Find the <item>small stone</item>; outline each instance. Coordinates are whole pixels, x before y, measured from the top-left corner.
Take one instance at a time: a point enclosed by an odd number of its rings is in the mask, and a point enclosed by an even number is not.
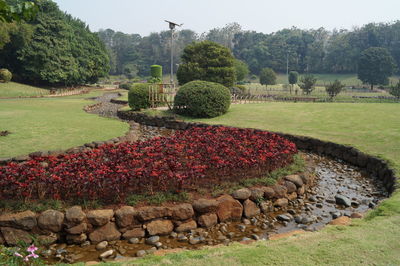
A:
[[[372,209],[376,207],[376,204],[372,202],[370,202],[368,206],[370,206],[368,207]]]
[[[185,242],[189,240],[188,239],[185,235],[181,235],[177,237],[177,241],[181,242]]]
[[[250,223],[252,222],[248,219],[244,219],[242,220],[243,224],[248,225],[252,224]]]
[[[260,229],[256,228],[252,229],[252,232],[255,233],[259,233],[260,231]]]
[[[274,206],[277,207],[287,207],[288,205],[288,199],[284,198],[279,198],[281,199],[277,199],[274,203]]]
[[[164,245],[160,242],[157,242],[153,245],[158,249],[160,248]]]
[[[335,197],[336,204],[341,205],[345,205],[343,206],[350,207],[351,205],[351,200],[348,198],[342,195],[338,194]]]
[[[140,242],[139,238],[131,238],[127,241],[131,244],[138,244]]]
[[[86,241],[79,246],[83,248],[89,246],[90,246],[91,242],[90,244],[90,241]]]
[[[145,242],[146,244],[153,245],[157,242],[159,242],[160,238],[159,236],[153,236],[148,238],[145,240]]]
[[[136,256],[139,257],[143,257],[147,254],[145,250],[140,250],[136,252]]]
[[[354,213],[352,213],[350,217],[353,219],[362,219],[363,218],[363,214],[356,212]]]
[[[245,242],[253,240],[252,239],[247,237],[243,237],[241,240],[241,242]]]
[[[342,216],[341,212],[337,211],[332,213],[332,218],[335,219],[336,219]]]
[[[240,200],[246,200],[251,196],[251,192],[250,190],[246,188],[241,188],[243,189],[239,189],[232,193],[232,197],[235,199]]]
[[[251,238],[255,240],[259,240],[259,236],[255,234],[253,234],[252,233]]]
[[[157,252],[157,248],[155,247],[153,247],[147,250],[146,251],[147,254],[153,254],[156,250]]]
[[[289,214],[280,214],[282,215],[278,215],[276,218],[281,221],[291,222],[290,221],[294,218]]]
[[[108,258],[109,257],[113,255],[115,251],[113,250],[109,250],[105,252],[104,252],[101,254],[100,254],[99,258],[102,259]]]
[[[177,238],[178,234],[179,233],[173,232],[171,232],[170,237],[173,238]]]
[[[108,245],[108,242],[107,241],[103,241],[99,243],[96,245],[96,250],[101,250],[105,249]]]

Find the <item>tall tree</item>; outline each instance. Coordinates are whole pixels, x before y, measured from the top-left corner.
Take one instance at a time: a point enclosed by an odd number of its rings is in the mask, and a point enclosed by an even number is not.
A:
[[[308,74],[303,76],[302,76],[300,80],[301,83],[299,84],[300,88],[304,91],[302,92],[305,93],[308,95],[312,94],[311,93],[314,89],[315,84],[317,80],[317,78],[314,78],[316,77],[310,74]]]
[[[235,71],[236,77],[236,81],[240,82],[241,81],[242,81],[247,77],[249,73],[249,69],[247,64],[244,62],[240,60],[235,59],[234,62]]]
[[[277,78],[276,74],[273,69],[269,68],[263,68],[260,72],[259,76],[260,78],[260,82],[262,85],[266,85],[266,88],[268,88],[268,85],[272,85],[276,84],[276,80]]]
[[[288,81],[291,86],[290,89],[290,94],[292,94],[293,87],[296,83],[297,85],[298,79],[298,72],[294,71],[291,71],[289,72]]]
[[[373,90],[374,85],[381,84],[388,84],[388,78],[393,74],[395,67],[394,61],[392,57],[386,48],[378,47],[372,47],[363,51],[358,62],[358,78],[365,83],[370,84],[371,90]]]

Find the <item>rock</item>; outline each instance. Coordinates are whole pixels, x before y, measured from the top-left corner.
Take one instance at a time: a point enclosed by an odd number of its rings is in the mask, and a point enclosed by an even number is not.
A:
[[[295,192],[291,193],[287,196],[287,197],[289,201],[295,201],[293,200],[297,199],[297,193]]]
[[[145,243],[149,245],[153,245],[158,242],[159,242],[160,238],[159,236],[154,236],[147,238],[145,241]]]
[[[259,240],[259,236],[255,234],[252,234],[251,237],[253,240]]]
[[[305,194],[305,187],[303,186],[297,189],[297,194],[301,196]]]
[[[274,187],[273,185],[274,195],[275,193],[274,197],[278,198],[282,198],[286,197],[287,193],[287,190],[285,186],[279,185],[275,185]]]
[[[284,198],[279,198],[281,199],[277,199],[274,203],[273,205],[276,207],[287,207],[288,205],[288,199]]]
[[[193,202],[193,207],[196,212],[201,213],[208,213],[217,211],[218,207],[218,201],[214,199],[199,199]]]
[[[51,235],[41,235],[37,237],[38,242],[42,245],[50,245],[56,243],[58,239],[57,235],[54,233],[49,234]]]
[[[58,211],[52,210],[47,210],[40,214],[38,218],[38,226],[43,230],[51,231],[56,233],[60,231],[61,231],[64,220],[64,213]]]
[[[108,241],[119,240],[121,236],[121,234],[117,229],[115,223],[110,222],[98,228],[91,233],[89,235],[89,239],[94,243],[98,243],[102,241]]]
[[[273,188],[269,187],[266,187],[262,190],[264,190],[264,198],[267,199],[273,199],[275,196],[275,192]]]
[[[34,212],[30,211],[25,211],[20,213],[12,214],[5,214],[0,216],[0,227],[11,227],[26,230],[30,230],[34,228],[37,224],[36,215]]]
[[[187,203],[183,204],[177,205],[172,208],[171,207],[172,213],[172,218],[176,220],[186,220],[192,218],[194,215],[194,211],[192,205]]]
[[[145,250],[140,250],[136,252],[136,256],[139,257],[143,257],[147,254]]]
[[[79,246],[82,248],[83,248],[91,245],[90,241],[86,240],[88,241],[86,241]]]
[[[301,222],[303,224],[309,224],[315,222],[317,219],[317,217],[312,215],[313,216],[308,216],[302,217]]]
[[[286,180],[291,182],[295,184],[298,188],[302,186],[303,186],[304,183],[302,178],[298,175],[289,175],[285,177]]]
[[[160,242],[157,242],[153,245],[158,249],[159,249],[164,245]]]
[[[132,225],[136,225],[139,224],[139,223],[135,217],[137,213],[133,207],[129,206],[126,206],[122,207],[115,212],[116,224],[117,222],[118,227],[123,228],[128,227]]]
[[[231,220],[236,221],[241,219],[243,211],[243,207],[240,203],[240,202],[232,198],[231,196],[227,195],[223,195],[217,199],[219,204],[218,206],[217,215],[218,217],[220,222],[223,222]]]
[[[111,209],[108,209],[104,210],[93,210],[88,212],[87,214],[87,218],[88,220],[92,225],[100,227],[108,223],[114,215],[114,211]]]
[[[84,243],[87,239],[87,235],[85,234],[81,234],[79,235],[67,235],[66,239],[67,241],[67,243],[72,244],[80,244]]]
[[[349,217],[345,216],[342,216],[338,218],[333,220],[328,224],[333,225],[339,226],[338,225],[342,226],[346,226],[351,224],[351,219]]]
[[[271,205],[268,203],[264,201],[265,202],[261,202],[260,204],[260,208],[262,212],[262,213],[266,214],[271,211]]]
[[[289,214],[280,214],[282,215],[278,215],[276,218],[281,221],[291,222],[290,221],[294,218]]]
[[[152,221],[146,225],[149,235],[166,235],[170,234],[173,230],[174,228],[173,223],[169,220],[154,220],[156,221]]]
[[[86,215],[82,210],[81,206],[74,206],[72,207],[67,209],[65,215],[66,222],[70,224],[75,225],[82,223],[86,217]]]
[[[341,205],[345,205],[343,206],[350,207],[351,205],[351,200],[348,198],[342,195],[338,194],[335,197],[336,204]]]
[[[132,238],[127,241],[131,244],[138,244],[140,242],[139,238]]]
[[[202,238],[200,237],[194,237],[189,239],[189,243],[192,245],[194,245],[198,244],[202,242]]]
[[[245,217],[250,218],[251,218],[260,214],[260,210],[254,202],[248,199],[249,200],[245,200],[243,204],[243,208]]]
[[[218,218],[216,214],[212,213],[208,214],[201,215],[198,219],[198,222],[200,226],[204,227],[209,228],[217,224],[218,222]]]
[[[246,188],[241,188],[243,189],[239,189],[233,192],[232,195],[233,198],[239,200],[244,200],[248,199],[251,195],[251,191],[250,190]]]
[[[244,225],[239,225],[237,226],[239,231],[244,232],[245,232],[246,228],[246,226]]]
[[[290,193],[297,192],[297,188],[295,184],[289,181],[285,181],[285,187],[287,188],[287,192]]]
[[[185,242],[189,240],[188,239],[185,235],[180,235],[177,237],[177,241],[181,242]]]
[[[141,228],[134,228],[134,229],[126,231],[123,235],[123,238],[126,239],[137,238],[141,238],[145,236],[145,230],[144,230]]]
[[[102,250],[106,248],[107,248],[108,244],[108,243],[107,241],[103,241],[99,243],[98,243],[95,248],[97,249],[95,250]]]
[[[32,239],[31,235],[27,232],[22,230],[9,227],[1,227],[0,230],[6,243],[11,246],[15,246],[16,245],[21,241],[22,241],[29,244],[32,243]]]
[[[82,223],[80,224],[75,226],[67,229],[66,230],[67,233],[75,235],[81,234],[86,232],[88,228],[86,223]]]
[[[350,218],[355,219],[362,219],[363,218],[363,214],[362,213],[354,212],[356,213],[352,213],[350,217]]]
[[[179,233],[182,232],[187,232],[191,230],[193,230],[197,228],[197,224],[196,221],[192,220],[191,221],[184,223],[181,224],[174,230]]]
[[[261,198],[261,201],[264,197],[264,193],[265,193],[263,188],[252,188],[250,189],[251,193],[250,200],[255,201],[260,201]]]
[[[149,206],[151,207],[143,207],[139,209],[138,210],[138,215],[137,213],[138,218],[142,221],[148,221],[153,219],[166,217],[170,217],[172,216],[172,212],[170,208],[166,207],[153,207]]]
[[[100,254],[99,258],[102,259],[104,259],[112,256],[115,252],[114,250],[109,250],[105,252],[104,252],[101,254]]]

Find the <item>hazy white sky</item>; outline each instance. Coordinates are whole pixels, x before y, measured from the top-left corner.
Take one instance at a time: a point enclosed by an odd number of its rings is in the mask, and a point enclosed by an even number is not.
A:
[[[270,33],[286,27],[313,28],[325,27],[330,30],[334,28],[344,28],[348,29],[371,22],[389,22],[400,19],[400,0],[270,0],[129,0],[53,0],[65,11],[87,23],[93,31],[109,28],[127,33],[138,33],[143,35],[168,29],[165,19],[184,24],[184,28],[191,29],[199,33],[205,32],[212,28],[221,27],[230,22],[238,22],[246,30],[254,30],[266,33]]]

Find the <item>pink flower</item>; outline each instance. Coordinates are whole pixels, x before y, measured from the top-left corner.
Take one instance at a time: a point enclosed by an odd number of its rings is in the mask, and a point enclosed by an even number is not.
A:
[[[38,258],[39,256],[36,254],[32,252],[32,253],[27,256],[28,257]]]
[[[18,257],[23,257],[20,253],[16,252],[13,254]]]
[[[33,253],[39,249],[36,247],[34,246],[36,245],[32,245],[28,247],[27,250],[28,252]]]

